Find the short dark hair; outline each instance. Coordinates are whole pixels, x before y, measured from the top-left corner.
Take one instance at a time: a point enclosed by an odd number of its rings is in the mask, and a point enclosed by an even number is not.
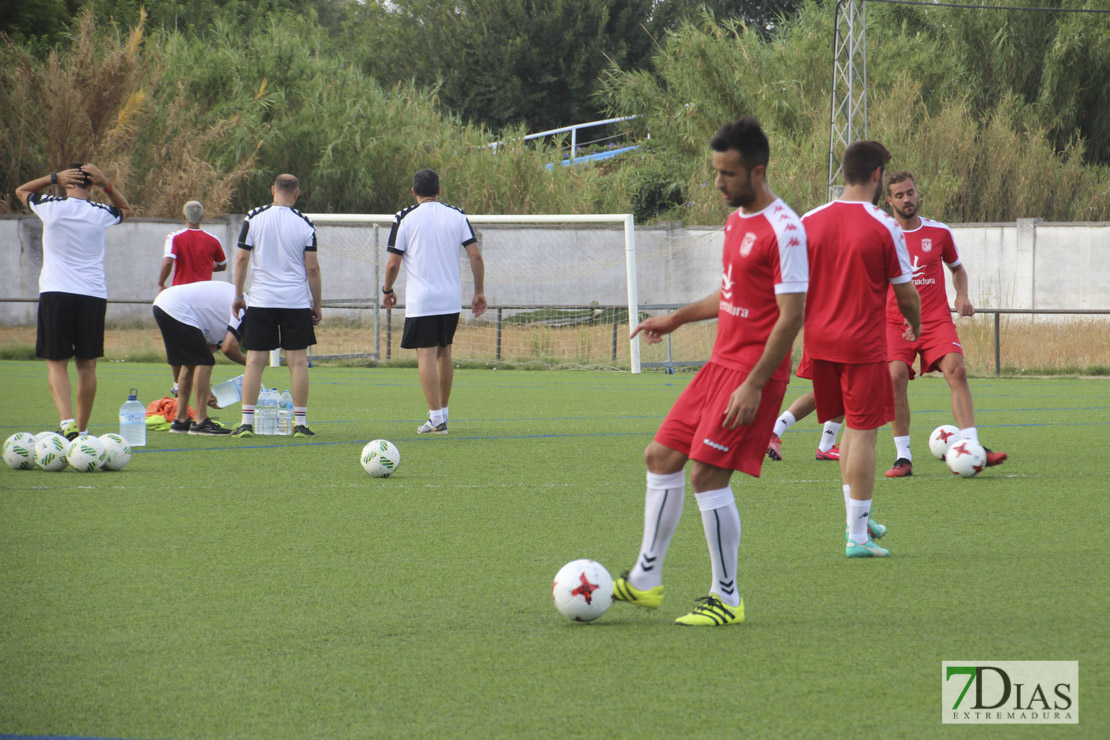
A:
[[[280,174],[275,180],[274,185],[274,189],[290,195],[299,191],[299,179],[290,174]]]
[[[887,178],[886,183],[886,191],[889,196],[891,186],[909,180],[910,180],[916,183],[916,179],[912,172],[905,170],[892,172]]]
[[[76,183],[75,186],[87,190],[91,188],[92,184],[92,179],[89,174],[82,171],[83,179],[81,183]],[[68,168],[80,170],[84,163],[82,162],[75,162],[69,164]]]
[[[428,169],[424,169],[417,172],[413,177],[413,184],[412,189],[417,196],[424,197],[428,197],[437,195],[440,189],[440,183],[438,174],[434,170]]]
[[[714,151],[723,152],[733,149],[739,152],[745,168],[750,170],[757,166],[767,166],[770,152],[769,142],[756,119],[749,117],[744,117],[732,123],[725,124],[710,141],[710,146]]]
[[[871,140],[853,142],[845,151],[842,162],[842,171],[845,182],[849,185],[863,185],[870,181],[872,173],[879,168],[884,168],[891,158],[891,153],[880,142]]]

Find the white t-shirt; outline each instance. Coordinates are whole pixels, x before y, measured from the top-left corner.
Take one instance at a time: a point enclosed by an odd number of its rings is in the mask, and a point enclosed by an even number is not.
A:
[[[251,210],[245,218],[239,238],[238,248],[252,250],[249,292],[254,306],[276,308],[312,308],[312,301],[305,265],[304,253],[317,250],[315,228],[309,219],[297,210],[286,206],[266,205]]]
[[[402,255],[406,274],[405,312],[407,317],[455,314],[461,313],[461,287],[460,248],[477,242],[472,227],[461,209],[436,201],[426,201],[397,212],[390,234],[387,248],[389,252]]]
[[[104,265],[106,229],[123,221],[120,210],[112,206],[82,199],[61,197],[34,192],[28,199],[29,208],[43,221],[43,263],[39,283],[40,292],[62,292],[107,299]]]
[[[210,345],[221,345],[229,329],[239,338],[240,319],[235,317],[231,307],[235,297],[235,285],[221,281],[201,281],[172,286],[159,293],[153,304],[177,321],[200,329]]]

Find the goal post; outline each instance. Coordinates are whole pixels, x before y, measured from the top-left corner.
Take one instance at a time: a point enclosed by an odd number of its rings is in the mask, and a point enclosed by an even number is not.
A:
[[[636,228],[632,214],[506,215],[467,215],[479,238],[486,270],[487,314],[474,319],[467,304],[472,290],[472,276],[466,252],[460,248],[463,305],[453,355],[456,360],[491,364],[536,364],[548,367],[624,369],[639,374],[642,364],[639,338],[627,337],[643,313],[638,304]],[[331,317],[369,330],[373,337],[351,351],[314,354],[314,358],[364,358],[387,362],[397,357],[401,310],[387,311],[381,306],[381,283],[387,256],[386,247],[393,214],[316,214],[305,214],[314,222],[325,285],[325,327]],[[405,305],[405,278],[397,280],[398,310]]]

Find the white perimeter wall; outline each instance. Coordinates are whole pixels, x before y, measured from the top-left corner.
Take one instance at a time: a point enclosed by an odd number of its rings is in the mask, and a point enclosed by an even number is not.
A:
[[[1110,309],[1110,259],[1110,223],[1038,223],[1031,219],[1009,224],[972,224],[951,226],[970,278],[970,300],[980,308]],[[624,244],[621,229],[586,225],[551,233],[513,227],[477,225],[487,266],[487,296],[491,305],[582,305],[595,301],[603,305],[626,305],[623,258]],[[720,278],[720,228],[637,227],[636,237],[639,266],[639,304],[688,303],[716,289]],[[135,218],[109,230],[106,265],[110,301],[141,300],[143,305],[109,305],[108,321],[149,320],[166,235],[182,226],[178,221]],[[325,300],[377,298],[381,282],[374,261],[384,264],[388,227],[319,225]],[[0,299],[0,325],[34,324],[36,304],[9,301],[16,298],[35,298],[42,260],[40,220],[33,216],[0,216]],[[203,227],[221,239],[232,263],[242,216],[204,222]],[[591,273],[588,293],[579,285],[570,289],[562,278]],[[231,271],[215,274],[216,279],[231,280]],[[542,276],[540,280],[520,280],[521,275]]]

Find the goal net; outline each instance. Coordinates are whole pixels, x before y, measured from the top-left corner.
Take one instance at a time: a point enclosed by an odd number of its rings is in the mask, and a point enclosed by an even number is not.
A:
[[[631,370],[700,364],[708,358],[715,332],[715,321],[684,327],[661,344],[651,345],[628,336],[638,321],[704,297],[719,286],[721,229],[636,228],[629,215],[550,215],[538,216],[468,215],[482,248],[488,309],[481,317],[473,317],[468,304],[474,287],[467,253],[460,248],[462,286],[460,320],[452,351],[455,361],[469,364]],[[381,306],[381,290],[393,215],[308,214],[316,227],[320,262],[324,277],[325,321],[317,330],[318,344],[313,349],[314,359],[369,359],[384,363],[414,361],[416,353],[400,348],[406,285],[404,267],[395,285],[399,305],[390,312]]]

